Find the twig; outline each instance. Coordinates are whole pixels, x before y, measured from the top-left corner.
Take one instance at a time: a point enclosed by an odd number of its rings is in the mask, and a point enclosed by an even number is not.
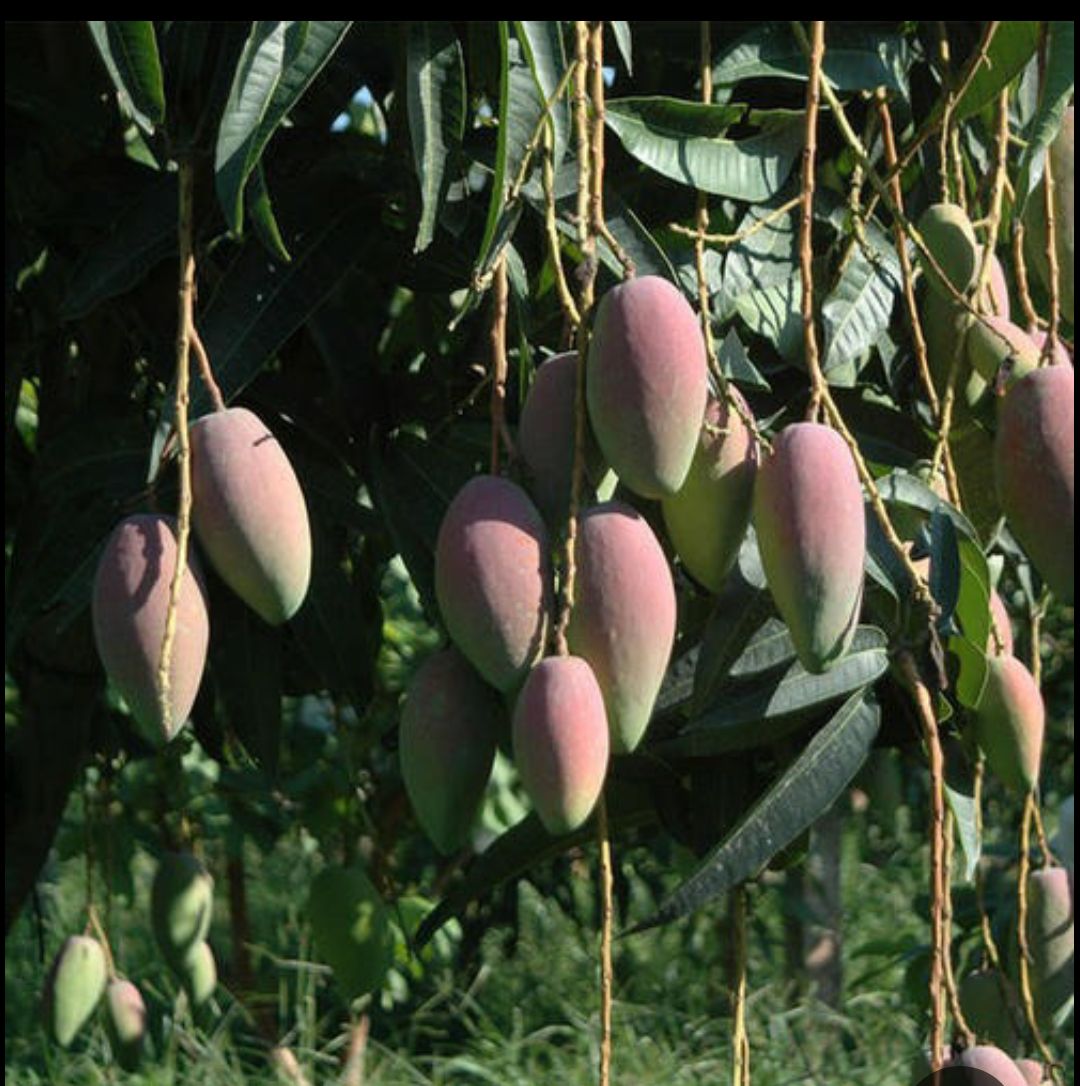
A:
[[[939,134],[938,150],[939,160],[939,181],[941,202],[950,202],[950,195],[948,171],[949,155],[949,134],[951,130],[951,120],[956,97],[952,87],[952,82],[950,74],[951,62],[950,48],[945,21],[936,21],[938,56],[944,93],[942,118]]]
[[[226,410],[226,405],[219,386],[214,378],[208,354],[193,321],[190,330],[191,344],[195,352],[200,368],[200,375],[210,395],[215,411],[219,412]]]
[[[729,247],[741,243],[799,206],[804,201],[801,193],[756,220],[749,226],[737,232],[729,234],[719,233],[705,233],[701,235],[706,243],[723,247]],[[673,232],[694,239],[700,236],[697,228],[690,228],[674,222],[667,225]]]
[[[556,288],[561,306],[572,336],[582,321],[566,278],[561,256],[561,243],[558,232],[554,191],[553,136],[550,123],[546,130],[543,152],[542,171],[542,182],[545,201],[545,231],[549,253],[554,272]]]
[[[1011,244],[1011,251],[1017,294],[1027,323],[1028,331],[1033,332],[1039,327],[1040,321],[1031,298],[1024,252],[1024,240],[1025,228],[1022,218],[1016,217],[1013,221]]]
[[[695,265],[701,323],[706,352],[707,363],[721,389],[726,389],[726,381],[719,367],[712,330],[711,312],[708,283],[705,266],[705,238],[709,225],[708,194],[700,188],[697,193],[696,228],[694,239]],[[711,46],[710,21],[703,20],[699,23],[701,96],[705,104],[711,103],[712,95]]]
[[[945,815],[944,842],[945,853],[943,862],[945,883],[943,902],[943,914],[942,921],[944,929],[943,939],[946,950],[944,958],[944,978],[946,993],[955,1031],[960,1034],[964,1048],[969,1047],[975,1043],[975,1034],[965,1016],[959,997],[951,955],[953,910],[951,893],[952,873],[954,853],[954,817],[950,808],[946,807]]]
[[[508,282],[505,252],[499,257],[494,270],[494,297],[490,333],[492,382],[490,401],[491,432],[490,449],[490,473],[498,476],[500,443],[505,446],[509,456],[513,457],[513,445],[505,419],[506,384],[507,376],[506,332],[508,304]]]
[[[733,1021],[733,1071],[732,1080],[733,1086],[750,1086],[750,1047],[746,1024],[747,984],[747,891],[745,885],[741,885],[731,892],[733,963],[732,1005]]]
[[[1060,301],[1060,273],[1056,242],[1057,225],[1054,204],[1055,180],[1053,174],[1051,153],[1047,150],[1045,154],[1043,182],[1044,209],[1046,221],[1046,256],[1049,273],[1050,314],[1048,331],[1040,359],[1040,365],[1054,364],[1058,336]]]
[[[349,1044],[342,1074],[342,1086],[363,1086],[364,1072],[364,1061],[370,1029],[370,1018],[365,1014],[350,1028]]]

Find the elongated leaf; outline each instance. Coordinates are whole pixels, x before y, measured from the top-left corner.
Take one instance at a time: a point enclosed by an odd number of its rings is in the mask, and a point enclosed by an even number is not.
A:
[[[770,220],[765,226],[758,226],[759,222],[775,209],[765,206],[757,206],[749,209],[738,225],[738,231],[742,233],[753,228],[754,232],[728,250],[725,260],[718,310],[720,317],[725,320],[736,312],[738,300],[744,295],[776,285],[789,283],[797,273],[796,239],[797,232],[794,212]]]
[[[632,34],[628,21],[610,21],[610,25],[620,54],[626,67],[628,74],[632,76],[633,72],[632,39]]]
[[[558,102],[553,102],[554,96],[567,71],[567,61],[559,22],[552,21],[534,22],[520,21],[515,23],[516,33],[537,85],[540,99],[546,104],[550,102],[554,138],[553,145],[554,165],[557,170],[566,152],[570,138],[570,112],[567,91]]]
[[[988,671],[985,649],[972,643],[966,636],[958,635],[949,638],[948,645],[949,651],[955,654],[959,662],[959,670],[955,685],[956,698],[964,707],[973,710],[977,707],[982,697]]]
[[[735,301],[736,312],[750,331],[770,341],[785,360],[794,364],[803,357],[803,327],[800,313],[801,295],[801,276],[796,272],[788,278],[763,288],[742,293]]]
[[[822,367],[831,384],[848,367],[854,367],[863,360],[888,327],[900,285],[899,267],[895,257],[882,255],[872,262],[862,250],[858,248],[846,265],[836,285],[825,300],[822,309],[825,345]]]
[[[90,21],[89,25],[94,41],[125,107],[142,130],[151,135],[165,117],[165,100],[162,70],[153,23],[149,21]]]
[[[953,506],[933,491],[929,486],[916,476],[907,471],[895,471],[877,480],[877,488],[883,500],[888,504],[895,503],[911,506],[929,514],[939,510],[950,519],[959,533],[978,543],[978,534],[969,520]]]
[[[759,203],[770,199],[784,183],[802,146],[801,123],[796,119],[738,141],[725,138],[724,133],[746,113],[743,107],[716,106],[663,97],[614,99],[606,104],[606,120],[630,155],[668,178],[709,193]]]
[[[247,206],[256,235],[272,257],[285,263],[291,262],[291,256],[286,247],[274,213],[261,162],[258,162],[252,172],[246,192]]]
[[[724,338],[717,353],[717,360],[720,370],[728,380],[735,381],[740,384],[767,390],[772,388],[750,359],[749,355],[735,329],[731,327]]]
[[[595,839],[596,830],[593,818],[571,834],[553,837],[545,830],[535,814],[531,814],[503,834],[472,862],[462,879],[424,920],[415,934],[417,945],[421,947],[449,920],[461,915],[467,905],[488,893],[494,888],[574,848]],[[605,788],[611,832],[617,833],[654,823],[656,816],[649,792],[639,784],[614,777]]]
[[[969,759],[958,741],[949,741],[944,744],[945,764],[945,797],[954,817],[955,832],[963,854],[962,881],[970,884],[974,882],[982,845],[975,792],[975,774]]]
[[[867,758],[880,726],[880,709],[865,689],[855,692],[814,736],[800,754],[695,871],[662,904],[654,916],[630,930],[634,933],[681,918],[757,874],[768,862],[807,829],[834,803]]]
[[[1033,56],[1038,45],[1039,25],[1038,21],[1004,21],[999,24],[988,49],[987,56],[971,80],[965,92],[955,104],[952,116],[955,122],[959,122],[979,112],[994,101],[1002,89],[1018,76]]]
[[[465,125],[465,73],[462,49],[450,23],[419,21],[409,25],[406,49],[408,100],[408,111],[414,163],[421,190],[422,211],[413,252],[421,252],[431,244],[439,211],[449,178],[448,167],[459,152]]]
[[[960,593],[961,567],[956,527],[940,507],[930,517],[930,565],[929,588],[940,609],[938,628],[944,630],[953,627],[952,619]]]
[[[718,702],[692,721],[674,738],[660,742],[652,749],[657,755],[667,758],[697,758],[752,748],[770,742],[797,729],[806,718],[828,703],[870,685],[888,670],[887,637],[875,627],[858,627],[850,651],[824,675],[812,675],[795,662],[786,669],[724,687]]]
[[[907,96],[906,74],[910,61],[910,50],[900,34],[877,32],[853,26],[842,27],[830,22],[827,28],[823,72],[837,90],[871,90],[881,85]],[[757,26],[733,44],[724,54],[713,69],[713,81],[718,87],[733,85],[750,78],[775,77],[806,81],[809,72],[807,58],[787,24],[766,23]]]

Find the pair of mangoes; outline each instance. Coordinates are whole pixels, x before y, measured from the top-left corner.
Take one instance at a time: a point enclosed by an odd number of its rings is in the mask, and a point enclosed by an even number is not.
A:
[[[192,457],[192,525],[204,553],[226,584],[269,624],[282,624],[298,610],[308,590],[311,560],[311,538],[304,496],[288,458],[266,426],[247,408],[231,408],[199,418],[190,429]],[[142,732],[153,744],[169,743],[187,720],[202,680],[210,638],[206,588],[196,556],[191,551],[179,588],[167,701],[164,705],[158,671],[178,551],[176,518],[158,514],[138,514],[121,521],[108,540],[97,569],[91,602],[96,643],[107,674],[125,700]]]
[[[213,879],[203,863],[188,852],[168,852],[162,856],[151,888],[151,916],[153,935],[166,962],[180,981],[193,1007],[199,1007],[209,999],[217,985],[217,970],[215,958],[207,940],[212,916],[213,900]]]

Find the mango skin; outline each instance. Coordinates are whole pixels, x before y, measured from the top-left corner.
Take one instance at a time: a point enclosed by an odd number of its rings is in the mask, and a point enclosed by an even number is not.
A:
[[[799,423],[786,427],[774,441],[772,451],[760,467],[754,489],[753,520],[766,579],[778,611],[789,628],[800,661],[806,670],[816,674],[826,672],[848,649],[857,621],[862,597],[866,543],[865,513],[860,483],[850,451],[838,433],[817,423]]]
[[[92,619],[97,649],[106,673],[127,704],[142,735],[158,747],[173,740],[189,716],[203,676],[209,640],[209,624],[206,589],[194,556],[190,549],[180,592],[170,668],[170,711],[167,718],[161,711],[157,675],[167,616],[171,582],[177,561],[177,528],[175,518],[153,514],[129,516],[114,529],[98,562],[92,594]]]
[[[989,1045],[977,1045],[964,1051],[953,1062],[952,1066],[981,1071],[991,1076],[1002,1086],[1027,1086],[1024,1076],[1011,1057],[995,1046]]]
[[[550,527],[561,526],[568,515],[575,441],[576,386],[579,354],[575,351],[552,356],[539,366],[521,410],[517,434],[518,450],[530,475],[529,490]],[[603,459],[590,428],[586,423],[585,450],[585,478],[595,483],[602,477],[604,469]]]
[[[387,908],[378,892],[361,866],[356,865],[349,867],[329,867],[322,870],[311,883],[307,906],[315,947],[320,959],[332,968],[337,982],[350,1000],[379,989],[393,961],[395,939]]]
[[[1063,867],[1041,868],[1029,875],[1027,933],[1031,956],[1030,977],[1036,1017],[1042,1031],[1050,1030],[1056,1014],[1074,994],[1074,913],[1072,888],[1067,869]]]
[[[1059,298],[1061,314],[1070,324],[1074,322],[1075,222],[1074,159],[1074,106],[1070,105],[1064,115],[1061,129],[1050,146],[1049,153],[1054,182],[1055,240],[1059,273]],[[1045,182],[1041,180],[1030,196],[1025,211],[1025,252],[1029,265],[1035,270],[1048,294],[1050,289],[1050,277],[1046,249]]]
[[[147,1009],[137,985],[128,980],[114,977],[108,984],[105,993],[105,1021],[113,1056],[122,1069],[131,1072],[137,1070],[141,1061],[146,1032]]]
[[[626,486],[641,497],[659,499],[676,493],[684,482],[694,456],[707,398],[707,367],[704,341],[699,319],[680,291],[667,280],[652,275],[625,281],[606,292],[598,307],[587,361],[586,386],[589,417],[603,456]]]
[[[1074,367],[1055,365],[1041,368],[1016,382],[1006,393],[999,410],[994,450],[995,479],[1002,509],[1013,532],[1052,591],[1064,603],[1073,603],[1074,585]]]
[[[960,293],[965,293],[974,285],[978,270],[979,248],[972,225],[963,209],[958,204],[938,203],[927,208],[919,218],[917,228],[931,254],[952,286]],[[919,250],[918,256],[931,289],[949,298],[953,295]]]
[[[1019,1048],[1020,1040],[1002,990],[1002,983],[1010,983],[988,968],[970,972],[960,981],[958,995],[965,1017],[979,1040],[991,1042],[1009,1053],[1015,1052]]]
[[[1027,1086],[1043,1086],[1044,1082],[1049,1083],[1050,1079],[1044,1079],[1044,1071],[1043,1066],[1039,1061],[1024,1058],[1016,1061],[1017,1068],[1021,1073]]]
[[[993,385],[997,379],[1001,366],[1008,361],[1010,367],[1004,375],[1007,388],[1029,373],[1038,368],[1040,351],[1034,340],[1026,331],[1005,318],[988,315],[973,322],[966,340],[966,353],[972,369],[988,384]]]
[[[613,754],[634,751],[646,730],[672,651],[676,629],[676,593],[664,551],[646,520],[629,505],[613,500],[588,509],[579,519],[576,546],[575,600],[567,630],[568,650],[590,664],[604,697]]]
[[[551,573],[548,535],[540,514],[523,490],[511,481],[483,474],[470,480],[452,500],[441,523],[436,545],[435,566],[436,596],[445,625],[455,645],[490,684],[503,693],[517,688],[542,653],[552,607]]]
[[[749,524],[754,483],[757,467],[757,445],[746,423],[727,401],[710,396],[698,443],[690,469],[680,491],[662,501],[663,517],[671,543],[687,571],[710,592],[717,594],[734,563]],[[740,393],[731,385],[729,395],[737,397],[748,418],[751,414]]]
[[[181,981],[192,1007],[197,1008],[205,1004],[210,998],[217,987],[218,979],[216,960],[209,944],[204,940],[193,945],[182,958],[178,971]]]
[[[975,738],[985,755],[990,769],[1007,788],[1018,794],[1025,794],[1034,788],[1038,780],[1045,725],[1044,703],[1036,681],[1025,665],[1013,656],[987,655],[987,681],[973,719]]]
[[[399,732],[401,770],[406,789],[421,826],[442,853],[450,855],[466,843],[491,772],[499,730],[505,712],[499,695],[485,684],[461,654],[452,648],[438,652],[426,659],[409,684]]]
[[[226,584],[269,625],[280,625],[293,616],[304,601],[310,581],[312,545],[306,504],[298,479],[284,451],[266,425],[249,409],[234,407],[201,417],[191,427],[193,528],[208,559]]]
[[[519,694],[513,717],[513,756],[524,786],[544,826],[553,836],[572,832],[587,821],[603,789],[609,754],[609,733],[603,695],[588,662],[575,656],[545,658],[532,669]]]
[[[99,942],[91,937],[79,935],[68,937],[57,952],[46,980],[44,998],[45,1022],[50,1035],[62,1048],[68,1048],[79,1031],[91,1017],[105,991],[107,980],[106,956]]]
[[[198,944],[204,941],[209,931],[213,906],[213,879],[201,861],[189,853],[170,852],[162,856],[151,887],[151,917],[153,933],[166,962],[176,970],[180,970],[187,954]]]

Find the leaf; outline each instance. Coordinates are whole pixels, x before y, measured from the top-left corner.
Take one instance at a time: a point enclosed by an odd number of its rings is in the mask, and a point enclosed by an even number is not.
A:
[[[718,310],[723,320],[735,313],[738,299],[743,295],[778,284],[787,283],[797,274],[796,242],[797,234],[795,216],[790,212],[772,219],[764,226],[757,225],[767,216],[774,213],[775,209],[764,205],[750,208],[738,224],[738,233],[755,230],[728,250],[725,260]]]
[[[953,627],[952,619],[959,596],[961,571],[959,550],[956,531],[952,522],[940,507],[932,513],[930,521],[930,560],[929,589],[940,610],[937,621],[938,629],[944,631]]]
[[[955,830],[964,858],[962,881],[973,884],[981,852],[981,839],[975,791],[975,777],[970,761],[958,742],[949,742],[945,750],[945,797],[954,817]]]
[[[459,152],[465,127],[466,95],[464,61],[460,44],[450,23],[420,21],[409,24],[406,47],[409,128],[412,140],[413,158],[421,193],[422,212],[414,245],[414,252],[422,252],[431,242],[449,178],[447,167]]]
[[[565,91],[559,101],[553,102],[554,96],[567,71],[567,61],[559,22],[552,21],[538,22],[516,21],[515,26],[517,36],[535,80],[540,98],[546,104],[551,103],[551,114],[553,129],[553,165],[557,171],[569,146],[571,123],[569,105]]]
[[[889,326],[900,282],[898,260],[893,256],[877,255],[877,260],[871,261],[861,248],[857,248],[844,268],[839,280],[823,303],[822,314],[825,342],[822,368],[830,383],[846,366],[861,362]]]
[[[888,668],[887,637],[876,627],[857,628],[850,650],[830,670],[821,675],[810,674],[796,661],[784,671],[770,673],[724,687],[720,699],[692,721],[674,738],[658,742],[650,751],[663,758],[697,758],[757,747],[789,733],[823,705],[869,685],[885,674]]]
[[[686,881],[667,897],[653,917],[631,928],[630,934],[669,923],[693,911],[755,875],[831,807],[866,759],[880,727],[880,709],[865,690],[859,690],[820,728],[804,749]]]
[[[800,310],[801,298],[801,277],[797,272],[789,278],[758,290],[752,290],[740,295],[735,302],[736,312],[750,331],[767,339],[788,363],[796,364],[803,356],[803,327]]]
[[[1020,74],[1034,54],[1038,45],[1039,25],[1038,21],[1002,21],[997,27],[985,58],[972,78],[964,93],[954,105],[952,116],[954,123],[958,123],[977,113],[995,101],[1001,90]],[[935,115],[940,112],[940,105],[935,111]]]
[[[895,471],[877,480],[877,487],[880,495],[887,504],[896,503],[913,507],[929,514],[939,510],[950,519],[959,533],[973,541],[978,542],[978,534],[969,520],[953,506],[934,491],[918,477],[906,471]]]
[[[989,567],[985,556],[978,544],[968,538],[960,538],[957,546],[960,568],[960,578],[955,613],[961,629],[967,638],[975,645],[989,644],[991,621],[989,601],[991,588]]]
[[[980,702],[985,685],[988,668],[984,649],[972,643],[966,636],[958,635],[949,638],[948,649],[959,659],[959,669],[955,687],[956,699],[967,709],[974,710]]]
[[[284,243],[272,206],[261,161],[253,170],[246,192],[247,207],[257,236],[272,257],[286,263],[291,262],[291,257]]]
[[[617,47],[625,65],[629,75],[633,76],[632,51],[632,34],[629,23],[625,21],[609,21]]]
[[[629,154],[659,173],[681,183],[715,195],[724,195],[758,204],[771,198],[785,182],[803,143],[800,122],[793,119],[741,140],[724,139],[723,133],[744,116],[744,107],[710,105],[665,97],[613,99],[606,104],[606,120]]]
[[[906,73],[910,63],[910,50],[901,35],[828,24],[822,71],[837,90],[872,90],[881,86],[907,96]],[[774,77],[806,81],[809,73],[807,57],[786,24],[765,23],[739,38],[723,55],[713,69],[713,83],[720,87],[734,85],[746,79]]]
[[[750,359],[747,351],[735,329],[731,327],[724,338],[717,354],[717,361],[721,371],[728,380],[769,391],[771,387]]]
[[[151,135],[165,117],[165,100],[162,70],[153,23],[148,21],[92,21],[88,23],[95,43],[124,107],[143,131]]]

